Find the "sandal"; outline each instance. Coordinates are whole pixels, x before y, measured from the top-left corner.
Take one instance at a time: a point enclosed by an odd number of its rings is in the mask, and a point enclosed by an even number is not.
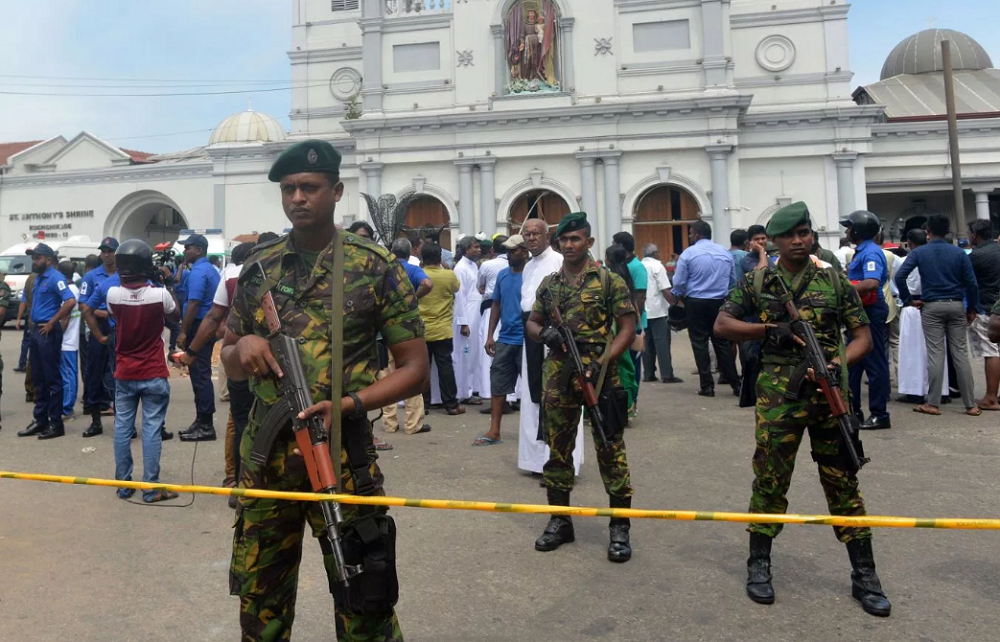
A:
[[[502,444],[503,440],[500,438],[493,439],[484,435],[479,437],[473,442],[472,446],[488,446]]]
[[[393,446],[389,443],[375,437],[374,440],[374,445],[377,451],[384,451],[393,450]]]
[[[146,504],[175,499],[179,497],[178,492],[158,490],[148,497],[144,496],[143,500]]]
[[[913,408],[913,411],[918,413],[923,414],[934,416],[938,416],[941,414],[939,409],[931,405],[927,404],[923,404]]]
[[[976,417],[981,416],[983,411],[980,407],[974,405],[973,407],[966,409],[965,414],[968,416]]]

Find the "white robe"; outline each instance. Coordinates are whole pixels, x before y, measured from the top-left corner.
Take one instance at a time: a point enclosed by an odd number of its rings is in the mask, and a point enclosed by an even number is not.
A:
[[[897,374],[898,392],[904,395],[927,396],[929,387],[926,344],[923,330],[920,310],[913,307],[906,307],[901,309],[899,316],[900,328]],[[913,269],[907,278],[907,286],[912,296],[920,296],[922,291],[919,269]],[[945,367],[942,388],[942,395],[947,396],[949,392],[948,367]]]
[[[481,314],[479,310],[482,300],[478,287],[478,266],[464,256],[453,269],[460,282],[460,290],[456,297],[454,351],[455,375],[459,400],[469,399],[474,391],[485,395],[478,389],[480,353],[485,353],[479,341],[479,330]],[[461,325],[468,325],[470,332],[469,337],[461,336]]]
[[[549,449],[545,442],[537,440],[540,406],[532,402],[527,385],[528,378],[525,352],[522,348],[522,374],[521,379],[523,390],[520,414],[520,427],[518,453],[518,468],[540,474],[549,458]],[[544,277],[561,269],[563,257],[548,247],[542,254],[529,260],[524,269],[522,287],[522,312],[529,312],[534,304],[538,287]],[[584,422],[581,414],[573,456],[575,474],[579,476],[584,456]]]

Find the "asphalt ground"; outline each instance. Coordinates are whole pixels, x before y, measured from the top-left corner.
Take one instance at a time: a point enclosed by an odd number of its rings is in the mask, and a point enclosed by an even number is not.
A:
[[[400,622],[408,641],[753,640],[995,640],[1000,638],[1000,533],[894,529],[875,532],[878,572],[895,609],[888,620],[867,616],[850,596],[848,555],[829,527],[788,526],[774,547],[775,605],[751,603],[744,594],[747,536],[741,524],[633,521],[633,561],[621,566],[606,561],[607,519],[576,517],[577,542],[552,553],[536,553],[532,543],[545,526],[546,517],[436,510],[393,509],[399,530]],[[198,496],[188,508],[140,507],[117,499],[113,489],[5,480],[0,481],[0,640],[105,642],[109,641],[238,640],[238,600],[227,594],[233,515],[224,498]],[[637,508],[745,511],[750,498],[753,415],[727,393],[713,399],[698,398],[690,348],[684,335],[674,335],[673,353],[683,385],[642,384],[639,417],[626,435]],[[892,403],[893,429],[863,436],[872,463],[861,472],[861,487],[873,515],[999,517],[1000,412],[968,419],[954,403],[938,418],[916,415],[909,406]],[[545,503],[537,479],[517,471],[517,415],[505,417],[502,445],[472,448],[471,441],[486,429],[487,419],[474,408],[455,418],[431,411],[431,434],[386,436],[396,449],[381,456],[388,494],[409,497]],[[5,364],[0,469],[111,478],[114,472],[111,435],[82,440],[86,417],[68,423],[65,438],[43,442],[14,435],[30,421],[30,406],[23,401],[22,375],[11,373],[21,336],[9,328],[0,341]],[[309,542],[304,552],[293,640],[334,640],[333,611],[317,543]],[[791,512],[827,513],[815,466],[803,448],[789,496]],[[190,483],[195,446],[174,440],[163,445],[161,482]],[[223,444],[219,441],[199,444],[192,477],[197,484],[219,484],[223,476]],[[594,457],[589,453],[572,499],[575,505],[607,505]],[[167,426],[176,432],[195,418],[189,380],[175,377]],[[141,445],[133,441],[137,480],[141,470]],[[982,393],[982,366],[973,364]]]

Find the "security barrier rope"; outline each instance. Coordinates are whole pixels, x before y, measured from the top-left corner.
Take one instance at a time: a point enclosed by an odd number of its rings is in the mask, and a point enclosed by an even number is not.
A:
[[[587,517],[608,517],[681,521],[706,521],[744,523],[776,523],[852,527],[903,528],[925,528],[967,530],[1000,530],[1000,519],[938,518],[923,518],[888,516],[850,516],[736,513],[732,512],[575,507],[452,500],[417,499],[382,496],[333,495],[307,492],[290,492],[191,485],[163,484],[92,478],[0,471],[0,479],[9,479],[144,490],[159,490],[186,493],[316,502],[335,501],[343,504],[457,510],[528,514],[554,514]]]

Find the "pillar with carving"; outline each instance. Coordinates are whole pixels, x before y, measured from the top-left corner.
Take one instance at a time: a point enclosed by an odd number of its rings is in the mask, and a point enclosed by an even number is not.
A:
[[[491,237],[495,233],[497,219],[496,208],[495,169],[496,159],[481,159],[478,163],[480,170],[480,213],[481,219],[480,230]]]
[[[732,230],[731,223],[729,173],[728,160],[733,149],[733,145],[724,144],[707,146],[705,150],[709,153],[712,182],[713,240],[728,248],[730,234]]]
[[[459,217],[459,233],[463,236],[475,235],[475,215],[473,169],[473,163],[462,162],[457,164],[459,172],[459,199],[458,203]]]

